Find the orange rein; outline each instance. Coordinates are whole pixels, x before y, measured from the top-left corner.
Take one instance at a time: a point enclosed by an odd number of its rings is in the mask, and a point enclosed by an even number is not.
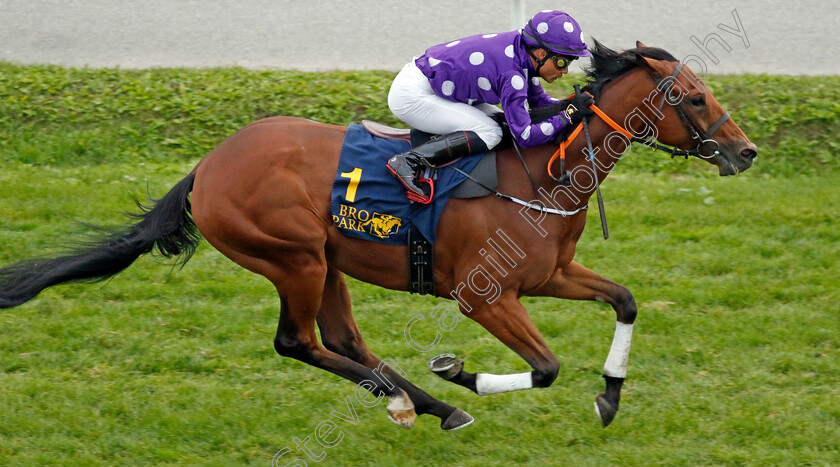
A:
[[[547,168],[549,174],[553,179],[554,177],[551,170],[552,165],[557,158],[565,159],[566,148],[570,145],[579,134],[583,128],[583,124],[579,123],[575,129],[566,140],[562,141],[558,149],[549,160]],[[633,136],[625,129],[619,125],[607,115],[599,108],[593,104],[590,107],[595,113],[611,127],[622,134],[629,139],[632,140]]]

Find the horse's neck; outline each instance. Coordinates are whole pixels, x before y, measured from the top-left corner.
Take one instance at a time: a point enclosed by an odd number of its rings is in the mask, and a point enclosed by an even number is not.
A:
[[[573,210],[586,205],[588,199],[595,191],[596,183],[602,183],[629,147],[630,142],[624,137],[619,137],[616,131],[599,117],[595,116],[589,122],[590,137],[595,156],[594,161],[589,159],[585,132],[583,130],[566,150],[566,169],[571,175],[572,186],[561,186],[549,177],[546,168],[548,160],[557,148],[549,145],[533,149],[532,156],[539,166],[537,180],[543,198],[549,196],[560,209]],[[643,102],[653,86],[638,86],[644,76],[642,70],[634,70],[611,82],[599,100],[598,107],[622,127],[629,115],[635,112],[649,113]],[[552,173],[556,176],[561,176],[559,158],[552,166]],[[626,128],[632,133],[632,129]]]

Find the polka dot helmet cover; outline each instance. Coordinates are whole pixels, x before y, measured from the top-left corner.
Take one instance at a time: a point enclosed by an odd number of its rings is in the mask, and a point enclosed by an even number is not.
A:
[[[530,46],[544,48],[565,56],[586,57],[590,55],[584,40],[584,35],[577,21],[566,13],[555,10],[545,10],[535,15],[522,30],[522,35],[526,43]]]

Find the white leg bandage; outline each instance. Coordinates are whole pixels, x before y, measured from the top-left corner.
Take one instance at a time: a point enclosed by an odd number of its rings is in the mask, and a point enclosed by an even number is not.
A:
[[[604,368],[604,374],[611,377],[622,378],[626,377],[629,354],[631,343],[633,324],[629,324],[617,322],[615,334]]]
[[[513,391],[532,388],[532,383],[531,372],[526,373],[501,375],[478,373],[476,376],[476,390],[479,395],[486,395]]]

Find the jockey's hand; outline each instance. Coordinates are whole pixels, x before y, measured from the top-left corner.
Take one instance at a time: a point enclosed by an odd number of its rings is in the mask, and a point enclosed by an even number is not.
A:
[[[575,126],[583,120],[583,118],[594,114],[594,111],[589,107],[594,104],[594,98],[591,94],[584,92],[571,98],[570,103],[564,112],[573,126]]]
[[[594,104],[594,98],[589,92],[583,92],[571,98],[571,104],[584,116],[589,116],[595,113],[589,107]]]

